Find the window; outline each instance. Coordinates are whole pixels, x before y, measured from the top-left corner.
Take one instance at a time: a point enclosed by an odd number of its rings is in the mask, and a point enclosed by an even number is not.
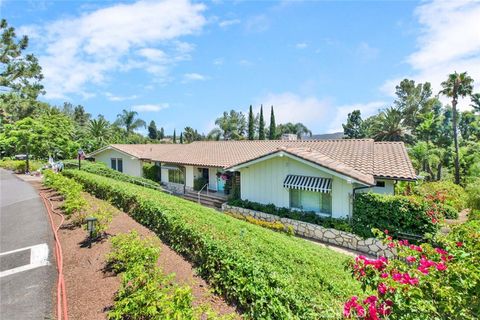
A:
[[[290,189],[290,207],[304,211],[312,211],[320,213],[331,214],[332,212],[332,197],[330,193],[325,193],[294,189]]]
[[[168,171],[169,178],[169,182],[172,183],[184,184],[184,176],[182,170],[170,169]]]
[[[380,187],[384,188],[385,186],[385,181],[377,181],[376,183],[376,187]]]
[[[121,158],[111,158],[111,168],[120,172],[123,172],[123,159]]]

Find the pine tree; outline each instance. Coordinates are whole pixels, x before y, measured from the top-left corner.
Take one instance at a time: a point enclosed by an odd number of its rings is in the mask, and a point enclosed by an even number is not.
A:
[[[180,133],[180,139],[179,137],[180,144],[183,144],[183,132]]]
[[[158,134],[156,125],[154,121],[152,120],[149,125],[148,128],[148,136],[150,139],[155,140],[158,138]]]
[[[273,108],[273,104],[271,107],[270,125],[269,130],[269,138],[270,140],[274,140],[277,138],[276,135],[276,128],[275,117]]]
[[[248,126],[248,140],[254,140],[255,136],[254,127],[254,121],[255,123],[252,107],[252,105],[251,104],[249,109]]]
[[[161,140],[165,138],[164,129],[165,128],[161,127],[157,134],[157,138],[160,140]]]
[[[176,131],[174,128],[173,138],[173,142],[175,145],[176,141]]]
[[[263,115],[263,105],[262,105],[260,110],[259,127],[259,140],[265,140],[265,125]]]

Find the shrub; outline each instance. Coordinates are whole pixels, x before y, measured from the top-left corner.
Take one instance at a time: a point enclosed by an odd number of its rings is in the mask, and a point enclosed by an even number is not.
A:
[[[152,229],[166,243],[173,249],[187,258],[196,266],[199,274],[219,293],[242,309],[247,318],[262,319],[316,319],[328,317],[335,318],[341,315],[341,302],[349,296],[360,292],[360,287],[350,279],[346,271],[339,267],[347,260],[346,256],[303,240],[247,223],[186,200],[160,192],[75,170],[65,170],[64,173],[84,185],[85,189],[100,198],[106,199],[119,208],[123,209],[139,222]]]
[[[74,213],[78,213],[86,207],[87,203],[81,194],[82,190],[82,186],[78,183],[73,180],[63,176],[55,173],[50,170],[45,170],[43,174],[44,174],[43,183],[47,186],[59,192],[64,198],[64,202],[62,208],[67,215],[71,215]]]
[[[428,204],[417,197],[396,195],[386,195],[371,193],[361,193],[356,195],[353,206],[352,225],[354,232],[364,237],[373,237],[372,228],[377,228],[381,230],[389,229],[394,237],[400,232],[419,235],[423,235],[427,233],[434,233],[438,228],[438,221],[442,217],[434,210],[429,210]]]
[[[194,185],[193,187],[195,191],[199,191],[208,183],[208,179],[203,177],[199,177],[195,179],[194,180]]]
[[[253,224],[257,225],[276,231],[280,232],[284,232],[290,235],[294,235],[294,231],[292,226],[287,226],[282,223],[279,221],[275,221],[271,222],[258,219],[255,218],[250,216],[244,216],[240,214],[225,212],[225,214],[226,214],[237,219],[243,220]]]
[[[480,210],[480,178],[478,178],[466,186],[467,200],[468,206],[472,209]]]
[[[154,268],[159,257],[160,251],[158,247],[159,244],[155,242],[152,238],[145,239],[141,239],[136,231],[129,232],[131,233],[117,235],[111,239],[112,251],[107,256],[107,264],[111,269],[117,273],[120,273],[130,269],[135,265],[140,265],[148,269]]]
[[[0,167],[9,170],[11,170],[17,173],[25,173],[26,167],[26,161],[24,160],[16,160],[4,159],[0,161]],[[29,160],[29,168],[30,172],[32,172],[36,171],[42,167],[42,162],[33,160]]]
[[[466,208],[467,195],[464,190],[461,186],[457,185],[450,181],[438,181],[436,182],[431,182],[423,183],[418,186],[415,191],[419,196],[426,198],[430,197],[443,198],[444,203],[454,208],[458,211],[460,211]]]
[[[359,299],[356,295],[344,304],[344,314],[345,318],[367,319],[477,319],[480,311],[480,221],[472,221],[461,225],[455,226],[450,234],[437,236],[434,240],[436,248],[429,244],[423,244],[419,246],[410,244],[405,240],[397,241],[387,238],[388,246],[396,249],[398,257],[392,260],[382,257],[376,260],[371,260],[361,256],[350,262],[347,268],[351,270],[353,277],[361,282],[363,288],[367,290],[375,290],[376,294],[370,294],[364,299]]]
[[[352,228],[346,219],[339,219],[320,216],[314,212],[309,212],[294,210],[287,208],[279,208],[272,204],[265,205],[247,200],[235,199],[230,199],[228,202],[229,205],[248,209],[262,212],[278,216],[283,218],[287,218],[319,225],[327,228],[331,228],[352,233]]]
[[[146,163],[143,166],[143,178],[156,182],[159,181],[160,173],[160,167],[154,164]]]

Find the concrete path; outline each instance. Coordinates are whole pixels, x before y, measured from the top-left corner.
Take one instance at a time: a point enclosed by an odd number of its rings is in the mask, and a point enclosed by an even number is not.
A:
[[[0,169],[0,320],[19,319],[53,319],[52,310],[53,289],[56,285],[56,274],[55,261],[53,255],[53,237],[44,205],[36,190],[28,183],[19,179],[8,171]]]

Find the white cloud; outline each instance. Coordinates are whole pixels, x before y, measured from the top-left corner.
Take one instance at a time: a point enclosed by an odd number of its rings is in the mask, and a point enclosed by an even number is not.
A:
[[[245,66],[251,66],[254,64],[249,60],[245,59],[241,59],[239,62],[240,65]]]
[[[361,42],[357,47],[356,52],[357,56],[364,62],[368,61],[373,60],[378,57],[379,51],[378,49],[371,46],[367,43],[365,42]]]
[[[252,32],[263,32],[269,29],[270,25],[270,21],[266,16],[262,14],[263,15],[257,15],[249,18],[246,22],[245,27],[247,31]]]
[[[298,43],[294,46],[298,49],[304,49],[308,47],[308,44],[305,42],[302,42]]]
[[[132,106],[132,110],[139,112],[156,112],[160,111],[169,107],[169,105],[167,104],[144,104],[140,105],[136,105]]]
[[[207,23],[202,13],[206,7],[202,4],[194,4],[187,0],[143,1],[127,4],[117,4],[90,12],[85,13],[75,18],[69,17],[38,26],[33,34],[42,35],[35,38],[44,52],[38,56],[43,69],[48,98],[59,98],[69,93],[84,93],[88,84],[106,82],[111,72],[129,70],[133,68],[143,68],[149,72],[162,76],[166,75],[169,64],[188,58],[193,47],[189,43],[177,41],[180,37],[198,32]],[[171,53],[167,54],[162,50],[169,47]],[[154,48],[162,45],[162,49]]]
[[[233,25],[238,24],[241,22],[239,19],[231,19],[229,20],[224,20],[219,22],[219,26],[223,28]]]
[[[207,77],[201,74],[197,73],[186,73],[188,74],[184,74],[184,82],[199,81],[203,81],[207,79]]]
[[[384,108],[389,104],[385,101],[374,101],[369,103],[346,105],[337,107],[335,111],[335,115],[332,121],[330,118],[330,125],[328,128],[327,132],[331,133],[334,132],[343,131],[342,123],[345,123],[348,115],[350,113],[354,110],[360,110],[362,119],[366,119],[370,116],[377,114],[379,110]]]
[[[116,95],[109,92],[106,92],[105,95],[106,96],[108,100],[113,101],[120,101],[133,100],[138,98],[138,96],[137,95],[123,96]]]
[[[415,13],[422,28],[417,40],[418,49],[406,58],[406,62],[411,66],[414,72],[410,74],[406,74],[386,81],[380,89],[385,92],[393,94],[395,86],[402,78],[409,78],[420,82],[431,81],[434,94],[440,90],[440,83],[446,79],[449,73],[467,71],[475,80],[476,91],[480,90],[480,2],[458,1],[432,1],[418,6]],[[459,109],[468,109],[469,99],[462,99],[459,103]],[[444,97],[444,102],[448,102]]]
[[[224,59],[222,58],[217,58],[213,60],[213,64],[216,65],[223,65],[224,63]]]

